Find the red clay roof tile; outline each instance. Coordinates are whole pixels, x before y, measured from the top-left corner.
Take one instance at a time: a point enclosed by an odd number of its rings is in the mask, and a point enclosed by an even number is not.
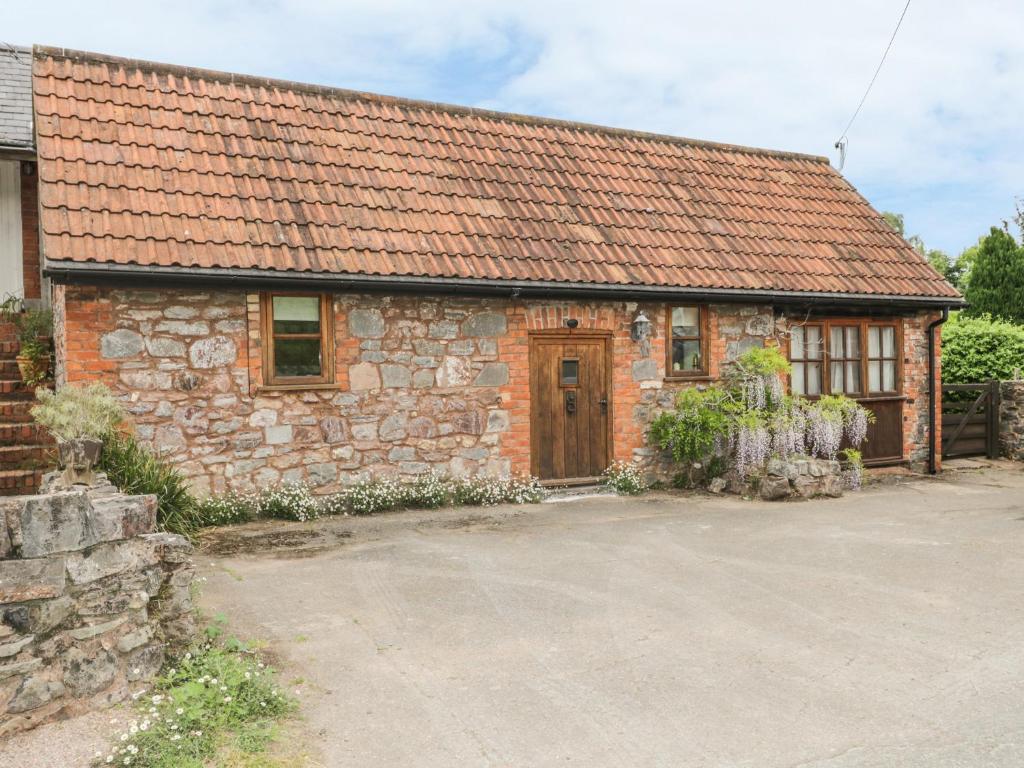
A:
[[[166,267],[213,267],[386,276],[506,279],[714,289],[755,289],[952,298],[959,296],[824,159],[444,106],[53,49],[36,49],[33,82],[37,120],[42,233],[47,260]]]

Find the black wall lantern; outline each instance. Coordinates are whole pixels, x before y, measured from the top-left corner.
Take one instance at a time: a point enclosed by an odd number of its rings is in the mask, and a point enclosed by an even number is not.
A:
[[[650,340],[652,324],[643,311],[639,310],[636,315],[631,324],[631,339],[640,345],[640,352],[643,357],[649,356],[650,350]]]

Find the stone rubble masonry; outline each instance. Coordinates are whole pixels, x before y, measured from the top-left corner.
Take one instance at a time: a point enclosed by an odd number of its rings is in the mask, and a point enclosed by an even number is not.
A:
[[[300,389],[275,388],[264,385],[259,294],[228,290],[162,289],[149,291],[80,286],[54,286],[59,383],[102,380],[123,396],[134,419],[137,436],[185,470],[198,494],[251,489],[285,481],[306,481],[325,493],[370,476],[392,475],[409,478],[434,470],[458,476],[530,473],[529,337],[532,333],[566,329],[565,320],[578,319],[580,330],[607,332],[611,344],[613,460],[651,462],[654,453],[646,443],[646,427],[659,410],[670,407],[678,389],[717,379],[725,361],[756,345],[777,345],[787,350],[788,317],[768,305],[718,304],[709,305],[709,377],[698,382],[666,378],[666,304],[601,301],[565,301],[399,295],[338,294],[334,298],[334,383]],[[903,317],[906,344],[904,430],[907,458],[919,465],[926,457],[926,351],[924,327],[934,314],[923,313]],[[653,323],[648,355],[630,337],[631,322],[641,308]]]
[[[1024,461],[1024,381],[1002,381],[1000,395],[1000,446],[1003,455],[1015,461]]]
[[[194,573],[189,542],[181,536],[156,532],[156,497],[121,495],[100,476],[95,487],[47,492],[55,474],[44,480],[43,495],[0,498],[0,738],[52,721],[110,705],[125,698],[159,673],[167,650],[185,646],[195,631],[190,588]]]

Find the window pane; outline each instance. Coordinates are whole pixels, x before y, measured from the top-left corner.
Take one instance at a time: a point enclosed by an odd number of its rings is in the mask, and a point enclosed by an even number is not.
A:
[[[578,384],[578,368],[579,364],[577,359],[566,359],[562,361],[562,370],[561,383],[564,385],[574,385]]]
[[[691,341],[683,341],[675,340],[672,345],[673,353],[672,359],[673,363],[672,368],[674,372],[691,372],[702,370],[700,355],[700,342],[695,340]]]
[[[843,344],[843,329],[840,327],[834,327],[830,329],[830,345],[829,350],[831,355],[835,357],[844,357],[843,353],[844,349]]]
[[[834,362],[830,364],[830,387],[832,392],[838,394],[844,392],[843,381],[843,364]]]
[[[804,385],[805,363],[792,363],[791,390],[793,394],[806,394]]]
[[[275,375],[281,377],[310,376],[320,376],[322,372],[320,356],[321,347],[319,339],[299,339],[277,338],[274,344],[274,361]]]
[[[791,336],[791,359],[803,359],[806,357],[804,343],[804,327],[798,326],[792,329]]]
[[[823,352],[822,340],[820,327],[808,327],[806,330],[806,343],[807,357],[810,359],[821,359]]]
[[[869,386],[869,392],[878,392],[882,391],[881,370],[881,362],[874,360],[868,362]],[[869,339],[871,334],[869,333]]]
[[[882,336],[882,348],[883,356],[888,357],[896,357],[895,346],[895,329],[891,327],[881,328]]]
[[[883,391],[890,392],[896,391],[895,377],[896,369],[896,362],[893,360],[882,362],[882,377]]]
[[[880,328],[876,327],[868,327],[868,354],[869,358],[875,358],[880,357],[881,346],[880,339]]]
[[[821,386],[822,368],[821,363],[815,362],[807,364],[807,395],[821,395]]]
[[[860,358],[860,328],[846,327],[845,332],[846,341],[845,348],[845,356],[849,358]]]
[[[320,298],[315,296],[273,296],[273,330],[275,334],[298,334],[303,333],[320,334]]]
[[[688,307],[676,307],[672,309],[672,333],[674,337],[683,336],[700,336],[699,308],[695,306]]]
[[[846,364],[846,370],[845,393],[861,393],[860,372],[860,362],[850,362]]]

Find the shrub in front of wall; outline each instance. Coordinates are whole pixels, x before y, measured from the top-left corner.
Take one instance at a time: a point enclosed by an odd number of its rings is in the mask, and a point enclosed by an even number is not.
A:
[[[157,498],[157,522],[161,529],[192,538],[203,524],[199,514],[197,501],[190,491],[187,479],[176,467],[139,444],[133,436],[112,432],[105,437],[98,467],[118,489],[127,494],[154,494]]]
[[[251,521],[257,518],[257,506],[255,494],[233,493],[210,496],[197,502],[197,518],[202,526],[214,526],[238,524]]]
[[[683,469],[676,481],[678,485],[693,486],[702,472],[706,481],[711,475],[705,467],[727,468],[735,471],[740,478],[755,477],[763,472],[772,456],[785,460],[795,454],[835,460],[844,440],[854,448],[864,443],[868,424],[874,417],[869,411],[845,396],[823,396],[815,400],[785,395],[780,378],[790,367],[777,350],[755,348],[731,364],[724,384],[683,390],[678,394],[675,409],[662,414],[653,421],[649,434],[651,442],[681,464]]]
[[[499,478],[484,476],[477,476],[470,478],[461,478],[453,481],[452,503],[459,505],[480,506],[492,506],[502,504],[516,504],[537,503],[544,499],[544,491],[536,478]]]
[[[638,495],[644,493],[649,487],[641,467],[634,462],[617,461],[603,471],[602,475],[605,485],[614,490],[621,495]]]
[[[301,483],[287,483],[262,491],[255,495],[255,517],[271,518],[303,522],[321,517],[324,513],[324,506],[321,499],[314,495],[309,486]]]

